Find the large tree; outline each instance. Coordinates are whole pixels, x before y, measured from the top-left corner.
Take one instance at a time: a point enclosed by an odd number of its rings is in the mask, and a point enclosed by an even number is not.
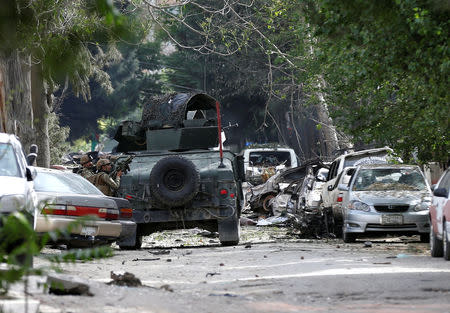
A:
[[[61,85],[69,83],[76,93],[87,98],[90,96],[88,81],[90,77],[109,87],[109,76],[101,69],[114,53],[106,54],[100,49],[107,44],[112,48],[114,42],[126,34],[127,29],[137,29],[134,20],[126,18],[118,12],[128,10],[128,5],[115,6],[108,0],[78,0],[52,1],[40,0],[33,1],[19,0],[2,1],[0,5],[0,42],[2,42],[0,54],[0,71],[4,84],[1,94],[5,101],[0,103],[2,122],[2,130],[18,134],[26,147],[34,140],[40,148],[37,165],[48,166],[50,162],[48,123],[49,114],[53,110],[52,93]],[[114,48],[107,51],[116,52]]]

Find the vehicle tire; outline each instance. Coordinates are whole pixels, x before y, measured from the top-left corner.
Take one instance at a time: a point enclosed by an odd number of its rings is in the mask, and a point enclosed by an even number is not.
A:
[[[143,237],[142,235],[136,235],[136,239],[135,244],[134,246],[123,246],[119,245],[119,248],[122,250],[137,250],[141,249],[142,245]]]
[[[341,238],[343,235],[343,229],[342,220],[338,218],[338,217],[333,214],[332,216],[333,220],[333,226],[332,230],[336,237],[337,238]]]
[[[443,229],[443,256],[446,261],[450,260],[450,239],[447,233],[446,227],[446,223],[444,220]]]
[[[233,246],[239,244],[240,234],[240,221],[236,211],[231,217],[218,221],[218,225],[219,239],[222,245],[227,246]]]
[[[430,223],[430,248],[431,256],[434,257],[442,257],[443,255],[443,244],[442,240],[438,239],[436,236],[432,223]]]
[[[271,209],[269,205],[269,201],[276,196],[273,194],[269,194],[265,196],[264,197],[262,203],[262,207],[265,213],[266,211],[267,213],[271,211]]]
[[[356,234],[352,233],[345,232],[345,230],[342,230],[342,237],[344,242],[347,243],[354,243],[356,240]]]
[[[199,174],[195,166],[191,161],[179,156],[169,156],[158,161],[153,168],[150,174],[150,182],[149,186],[152,194],[157,201],[164,205],[171,206],[181,206],[189,202],[194,198],[198,191],[200,179]]]
[[[428,233],[421,233],[420,236],[420,242],[425,243],[431,242],[430,241],[430,234]]]

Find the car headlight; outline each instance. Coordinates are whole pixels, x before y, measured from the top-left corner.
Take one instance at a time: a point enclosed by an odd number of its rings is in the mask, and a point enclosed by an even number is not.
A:
[[[349,204],[348,208],[352,210],[358,210],[366,212],[369,212],[370,210],[370,206],[365,203],[358,201],[353,201]]]
[[[431,203],[429,202],[422,202],[418,204],[413,207],[413,210],[417,212],[422,211],[428,210]]]
[[[26,206],[26,200],[24,195],[6,195],[0,198],[0,211],[5,212],[10,212],[24,209]]]

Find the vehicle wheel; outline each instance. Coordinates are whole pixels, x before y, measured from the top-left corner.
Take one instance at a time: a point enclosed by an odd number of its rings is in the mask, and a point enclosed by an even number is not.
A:
[[[341,238],[343,235],[343,228],[342,221],[333,214],[332,216],[333,222],[333,228],[331,229],[337,238]]]
[[[442,240],[438,239],[436,236],[432,223],[429,224],[431,224],[430,229],[430,248],[431,256],[434,257],[442,257],[443,255],[443,245]]]
[[[271,210],[270,206],[269,205],[269,201],[276,196],[272,194],[268,194],[270,195],[266,195],[263,200],[262,205],[264,211],[266,212],[270,212]]]
[[[137,250],[141,249],[142,245],[143,237],[142,235],[136,235],[136,239],[135,244],[134,246],[123,246],[119,245],[119,248],[122,250]]]
[[[430,234],[428,233],[421,233],[420,236],[420,242],[425,243],[431,242],[430,241]]]
[[[232,217],[218,221],[218,225],[219,239],[222,245],[227,246],[231,246],[239,244],[240,234],[240,222],[235,211]]]
[[[150,182],[149,186],[152,194],[156,200],[165,205],[172,206],[181,206],[192,200],[198,191],[200,178],[197,170],[195,166],[191,161],[179,156],[169,156],[158,161],[153,168],[150,175]]]
[[[443,231],[443,255],[445,260],[450,260],[450,239],[447,233],[446,227],[446,223],[444,220]]]
[[[354,243],[356,240],[356,234],[352,233],[345,232],[345,230],[342,230],[342,234],[343,240],[345,243]]]

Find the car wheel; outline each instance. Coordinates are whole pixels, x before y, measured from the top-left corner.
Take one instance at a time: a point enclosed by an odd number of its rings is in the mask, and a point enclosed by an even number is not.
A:
[[[266,212],[270,212],[271,209],[269,205],[269,201],[276,196],[272,194],[270,194],[265,196],[263,201],[262,204],[263,210]]]
[[[142,246],[143,236],[136,235],[135,245],[133,246],[125,246],[119,245],[119,248],[122,250],[137,250],[141,249]]]
[[[346,243],[354,243],[356,240],[356,234],[352,233],[350,233],[346,232],[344,228],[342,228],[342,233],[343,241]]]
[[[218,221],[218,225],[219,239],[222,245],[227,246],[231,246],[239,244],[240,234],[240,221],[236,211],[231,217]]]
[[[442,240],[439,240],[436,236],[435,232],[434,231],[433,225],[431,222],[430,231],[430,248],[431,256],[434,257],[442,257],[443,255],[443,245]]]
[[[428,233],[421,233],[420,236],[420,242],[425,243],[431,242],[430,241],[430,234]]]
[[[446,223],[444,220],[443,231],[443,255],[445,260],[450,260],[450,239],[447,233],[446,227]]]

